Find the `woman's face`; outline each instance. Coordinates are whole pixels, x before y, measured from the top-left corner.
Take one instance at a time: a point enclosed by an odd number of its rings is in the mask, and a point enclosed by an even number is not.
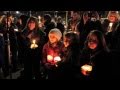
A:
[[[5,21],[6,25],[7,23],[9,27],[12,22],[10,18],[6,18]]]
[[[56,43],[58,41],[54,33],[50,33],[49,35],[49,39],[50,43]]]
[[[28,24],[28,26],[30,30],[34,30],[35,26],[35,22],[34,21],[30,21]]]
[[[69,45],[69,41],[65,36],[63,41],[65,42],[63,42],[65,47],[68,47]]]
[[[88,47],[93,50],[97,48],[98,44],[98,40],[96,36],[95,35],[91,35],[88,40]]]
[[[116,16],[111,14],[108,19],[111,21],[109,22],[115,22],[116,20]]]
[[[89,19],[88,14],[84,14],[83,16],[83,20],[88,20]]]

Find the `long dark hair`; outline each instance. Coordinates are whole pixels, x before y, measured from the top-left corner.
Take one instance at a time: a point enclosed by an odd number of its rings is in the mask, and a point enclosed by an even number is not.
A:
[[[68,39],[69,45],[68,47],[72,47],[72,48],[78,45],[79,45],[79,36],[75,33],[71,31],[69,32],[67,32],[64,37],[66,37]]]
[[[36,31],[39,27],[38,19],[35,17],[31,16],[28,20],[26,24],[25,29],[29,29],[28,26],[28,24],[32,21],[36,22],[35,23],[35,29]]]
[[[78,34],[77,34],[72,31],[68,32],[67,32],[64,37],[67,38],[68,41],[67,41],[69,44],[70,45],[66,48],[67,52],[67,53],[71,53],[74,58],[78,59],[78,57],[80,52],[79,48],[80,46],[79,42],[79,38]]]
[[[88,49],[88,41],[91,36],[94,35],[96,36],[98,41],[99,41],[97,48],[97,50],[103,50],[104,48],[105,51],[109,51],[109,50],[106,43],[105,38],[101,31],[96,30],[92,30],[88,35],[86,40],[85,43],[85,48]]]

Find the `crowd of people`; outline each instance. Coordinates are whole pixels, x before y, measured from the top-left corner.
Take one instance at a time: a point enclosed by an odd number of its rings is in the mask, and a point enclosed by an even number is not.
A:
[[[68,19],[68,28],[62,22],[62,17],[58,17],[56,21],[52,18],[50,14],[46,14],[41,18],[41,22],[40,24],[38,18],[34,16],[30,16],[22,15],[17,19],[17,22],[14,22],[12,15],[5,16],[5,15],[1,16],[0,21],[0,79],[5,79],[11,73],[15,72],[23,68],[18,79],[27,79],[50,80],[69,80],[73,79],[78,80],[86,80],[109,79],[119,79],[119,69],[120,47],[120,17],[118,11],[109,11],[108,15],[104,21],[101,21],[101,15],[96,11],[90,11],[92,12],[85,11],[81,13],[80,11],[71,11],[71,16],[69,21]]]

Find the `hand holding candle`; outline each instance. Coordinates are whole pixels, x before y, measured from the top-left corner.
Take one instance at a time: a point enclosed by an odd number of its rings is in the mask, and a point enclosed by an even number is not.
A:
[[[36,40],[32,40],[32,42],[30,48],[33,49],[37,48],[39,46],[36,44]]]
[[[53,56],[51,55],[47,55],[47,60],[48,62],[52,62],[53,60]]]
[[[109,23],[110,30],[109,28],[108,32],[109,32],[113,31],[112,30],[113,23]]]
[[[54,62],[56,67],[58,67],[57,62],[61,61],[61,60],[60,56],[56,56],[55,58],[54,56]]]
[[[82,74],[87,75],[89,75],[92,70],[92,66],[90,65],[85,64],[85,66],[84,64],[81,68],[82,72],[81,70]]]
[[[61,61],[61,60],[60,56],[56,56],[55,58],[54,56],[54,62],[56,62]]]

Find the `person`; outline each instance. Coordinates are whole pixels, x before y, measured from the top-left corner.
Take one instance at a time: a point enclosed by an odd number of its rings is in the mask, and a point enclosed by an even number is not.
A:
[[[112,63],[109,55],[110,51],[107,46],[105,40],[104,35],[102,34],[103,33],[97,30],[92,30],[88,35],[86,40],[85,43],[84,49],[82,51],[80,57],[80,67],[81,69],[83,65],[88,65],[92,67],[92,69],[91,67],[92,71],[90,69],[89,75],[88,72],[86,70],[82,69],[81,70],[81,79],[97,80],[102,79],[110,79],[111,77],[110,78],[110,73],[112,68],[111,67]]]
[[[9,69],[13,69],[11,70],[14,72],[18,70],[18,60],[17,56],[18,50],[18,46],[16,34],[14,30],[16,27],[17,26],[13,23],[11,15],[9,16],[2,17],[4,18],[1,20],[0,27],[0,31],[3,35],[5,43],[5,52],[3,53],[5,53],[4,57],[5,61],[5,66],[3,71],[4,73],[5,78],[8,74],[9,76]],[[8,39],[9,38],[10,41],[10,53],[9,53],[8,48],[9,44]],[[10,54],[11,52],[11,60],[8,55],[8,54]],[[12,62],[9,62],[9,58],[11,61]],[[9,35],[9,37],[8,37],[8,33]],[[10,68],[9,67],[10,65]]]
[[[62,36],[65,30],[64,26],[62,22],[62,17],[60,15],[57,19],[57,24],[56,28],[58,28],[61,32],[62,34]]]
[[[68,23],[68,29],[72,31],[77,32],[79,34],[78,26],[80,22],[81,16],[80,15],[80,11],[71,11],[71,19]]]
[[[96,29],[100,31],[103,31],[101,22],[100,21],[99,14],[95,11],[90,13],[87,11],[85,12],[84,12],[81,19],[79,24],[78,25],[78,29],[80,33],[80,49],[82,50],[83,49],[85,40],[86,40],[87,36],[88,35],[90,31],[95,29],[96,31]]]
[[[4,40],[3,35],[4,34],[0,33],[0,79],[3,79],[3,73],[4,61]]]
[[[29,17],[25,15],[20,15],[22,16],[18,17],[16,24],[17,28],[18,26],[18,31],[16,31],[17,40],[18,46],[18,55],[19,67],[22,68],[23,66],[23,57],[24,57],[23,53],[22,49],[23,51],[22,44],[23,41],[21,40],[23,40],[21,36],[22,33],[26,25],[27,21]]]
[[[48,35],[49,39],[49,41],[44,45],[43,50],[43,60],[42,60],[45,70],[44,74],[47,74],[48,80],[53,80],[58,79],[58,74],[56,66],[56,62],[54,60],[55,57],[59,57],[59,59],[61,55],[60,55],[62,50],[63,44],[61,41],[62,34],[59,29],[55,28],[53,29],[51,29]]]
[[[25,15],[21,15],[18,19],[16,23],[17,28],[18,26],[18,30],[20,33],[23,29],[24,30],[25,27],[28,19],[29,17]]]
[[[50,30],[56,27],[54,22],[52,22],[52,18],[50,14],[45,14],[43,17],[44,29],[45,34],[46,32],[45,42],[47,43],[49,39],[48,36]]]
[[[72,31],[68,32],[67,32],[64,37],[63,41],[64,45],[63,50],[62,48],[61,62],[56,63],[58,64],[58,69],[61,74],[61,75],[60,79],[63,80],[67,80],[71,79],[69,80],[74,79],[72,80],[76,79],[79,79],[79,51],[80,53],[79,46],[79,39],[78,34],[77,34]]]
[[[41,79],[40,70],[40,63],[42,59],[42,50],[44,43],[45,33],[39,29],[38,22],[37,18],[32,16],[28,19],[26,26],[23,31],[21,35],[22,39],[22,41],[23,41],[21,45],[22,45],[22,50],[23,48],[22,52],[24,56],[24,77],[25,75],[24,79],[33,79],[33,78],[37,79]]]
[[[105,19],[102,25],[104,30],[105,37],[107,44],[110,49],[112,49],[112,43],[113,45],[112,40],[113,36],[115,31],[116,31],[118,26],[119,26],[119,15],[117,11],[109,11],[108,14],[107,19]]]

